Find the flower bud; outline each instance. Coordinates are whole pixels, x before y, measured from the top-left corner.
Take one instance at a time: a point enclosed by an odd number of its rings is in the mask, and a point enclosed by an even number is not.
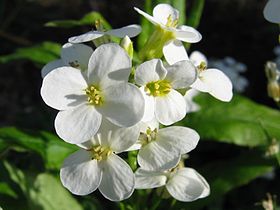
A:
[[[125,48],[125,50],[128,54],[131,59],[133,58],[133,54],[134,50],[133,48],[133,44],[129,37],[127,36],[126,36],[121,40],[120,45],[124,50]]]
[[[273,98],[275,100],[273,101],[279,102],[280,100],[280,86],[278,81],[280,76],[280,73],[277,68],[276,63],[268,61],[266,64],[265,69],[266,74],[268,81],[267,90],[269,97]]]

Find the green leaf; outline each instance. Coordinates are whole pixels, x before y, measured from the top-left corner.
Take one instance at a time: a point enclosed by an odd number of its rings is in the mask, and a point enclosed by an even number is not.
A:
[[[46,132],[30,132],[25,130],[21,130],[14,127],[6,127],[4,128],[0,128],[0,144],[3,148],[8,149],[6,148],[16,149],[18,152],[21,149],[34,152],[40,155],[43,159],[45,163],[46,168],[56,170],[60,169],[62,163],[65,158],[70,154],[77,150],[76,146],[65,142],[54,135],[50,133]]]
[[[45,24],[45,26],[50,27],[51,27],[70,28],[78,26],[89,25],[89,26],[93,26],[95,25],[95,21],[100,20],[105,29],[107,29],[107,30],[112,28],[110,24],[108,22],[100,13],[96,12],[90,12],[82,17],[80,20],[62,20],[52,21]]]
[[[0,63],[5,63],[21,59],[26,59],[31,61],[35,63],[42,64],[42,65],[47,63],[60,57],[60,53],[61,45],[57,43],[51,42],[44,42],[42,43],[31,47],[19,48],[14,52],[14,53],[6,55],[0,56]]]
[[[206,0],[195,0],[194,2],[193,0],[193,3],[190,13],[191,14],[187,16],[187,25],[191,26],[195,28],[197,28],[199,25],[201,17],[203,12],[205,1]]]
[[[263,153],[256,151],[252,151],[239,155],[238,157],[228,160],[216,161],[198,170],[200,174],[206,178],[210,185],[211,191],[210,195],[207,197],[195,202],[187,204],[178,202],[173,209],[181,209],[184,205],[185,209],[191,209],[193,210],[202,208],[219,199],[226,193],[233,189],[246,184],[260,176],[265,174],[273,170],[275,163],[270,160],[263,158]]]
[[[265,106],[256,103],[244,97],[237,95],[234,96],[232,101],[229,103],[220,102],[207,94],[201,94],[196,99],[197,103],[201,106],[201,110],[195,113],[189,114],[182,123],[197,130],[203,140],[204,139],[229,143],[230,143],[242,146],[266,146],[271,143],[271,139],[274,138],[280,141],[280,112]]]
[[[15,192],[7,183],[1,182],[0,183],[0,194],[4,194],[10,196],[14,198],[17,198],[17,194]]]
[[[62,185],[58,179],[51,175],[47,173],[43,173],[38,175],[37,176],[23,171],[19,169],[5,161],[4,164],[9,173],[11,178],[15,183],[19,185],[25,196],[28,201],[29,209],[32,210],[58,210],[56,209],[65,210],[82,210],[82,208],[79,204],[71,195]]]

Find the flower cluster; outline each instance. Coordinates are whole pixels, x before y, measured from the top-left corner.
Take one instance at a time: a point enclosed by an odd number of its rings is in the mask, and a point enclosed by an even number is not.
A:
[[[61,58],[46,65],[42,70],[43,83],[41,90],[41,95],[46,104],[59,111],[56,117],[54,125],[58,136],[66,142],[77,145],[80,149],[65,160],[60,172],[61,183],[75,195],[87,195],[98,189],[108,200],[119,201],[130,197],[135,189],[146,189],[166,186],[162,190],[180,201],[192,201],[206,196],[210,193],[209,186],[203,177],[191,168],[184,167],[182,156],[194,149],[198,143],[199,139],[198,133],[190,128],[179,126],[169,126],[183,119],[191,107],[182,93],[194,90],[206,92],[223,101],[230,101],[232,94],[232,85],[229,79],[220,71],[216,69],[207,69],[205,61],[194,61],[189,59],[186,51],[181,41],[190,42],[198,42],[202,36],[193,28],[186,26],[177,26],[179,15],[177,10],[166,4],[159,4],[154,8],[153,17],[136,8],[134,9],[157,26],[152,39],[164,37],[155,44],[148,40],[142,52],[142,60],[138,63],[132,63],[133,49],[132,43],[128,37],[133,37],[139,34],[141,30],[140,26],[132,25],[108,31],[100,30],[100,22],[97,31],[93,31],[68,39],[69,43],[63,45],[61,52]],[[139,167],[134,173],[130,166],[117,154],[137,150],[137,162]],[[123,38],[120,44],[110,42],[110,36],[115,36]],[[95,49],[81,43],[91,41],[96,45]],[[160,59],[164,55],[165,61]]]

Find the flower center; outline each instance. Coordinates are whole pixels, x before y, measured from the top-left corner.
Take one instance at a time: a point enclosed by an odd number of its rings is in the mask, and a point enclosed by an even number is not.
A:
[[[94,159],[98,161],[105,160],[114,152],[108,147],[104,147],[100,145],[97,146],[95,146],[90,150],[92,153],[92,160]]]
[[[165,80],[160,80],[158,81],[147,83],[144,89],[147,94],[155,97],[160,96],[164,96],[168,94],[171,90],[171,86],[170,82],[169,82]]]
[[[167,21],[166,26],[169,27],[176,28],[178,24],[179,19],[178,21],[178,19],[173,20],[171,15],[169,15],[167,19]]]
[[[207,65],[203,60],[197,67],[199,73],[200,73],[207,69]]]
[[[151,142],[156,140],[157,134],[157,129],[152,130],[149,126],[146,131],[146,133],[140,133],[139,141],[140,141],[142,146],[144,146],[150,143]]]
[[[89,104],[94,105],[98,105],[96,106],[103,104],[104,100],[103,102],[103,97],[101,96],[101,92],[96,86],[92,85],[91,85],[89,86],[85,89],[85,90]]]

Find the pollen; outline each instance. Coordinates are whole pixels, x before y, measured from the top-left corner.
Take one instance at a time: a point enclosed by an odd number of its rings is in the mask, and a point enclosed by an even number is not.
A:
[[[111,149],[108,147],[104,147],[100,145],[96,145],[98,146],[94,146],[90,151],[92,152],[92,160],[94,160],[94,159],[98,161],[105,160],[113,153]]]
[[[90,105],[96,105],[96,106],[104,104],[103,103],[103,98],[101,94],[101,92],[96,86],[92,85],[88,86],[85,90],[87,97],[87,99]]]
[[[169,82],[165,80],[158,80],[160,81],[151,82],[147,84],[146,85],[144,89],[147,94],[151,96],[157,97],[160,96],[164,96],[168,94],[171,90],[172,87],[171,86],[170,82]]]
[[[146,133],[140,133],[139,140],[140,141],[142,146],[144,146],[150,143],[151,142],[156,140],[157,136],[157,129],[152,130],[149,126],[146,131]]]
[[[173,20],[170,14],[167,19],[167,21],[166,26],[169,27],[176,28],[178,24],[179,19],[178,21],[178,19]]]

